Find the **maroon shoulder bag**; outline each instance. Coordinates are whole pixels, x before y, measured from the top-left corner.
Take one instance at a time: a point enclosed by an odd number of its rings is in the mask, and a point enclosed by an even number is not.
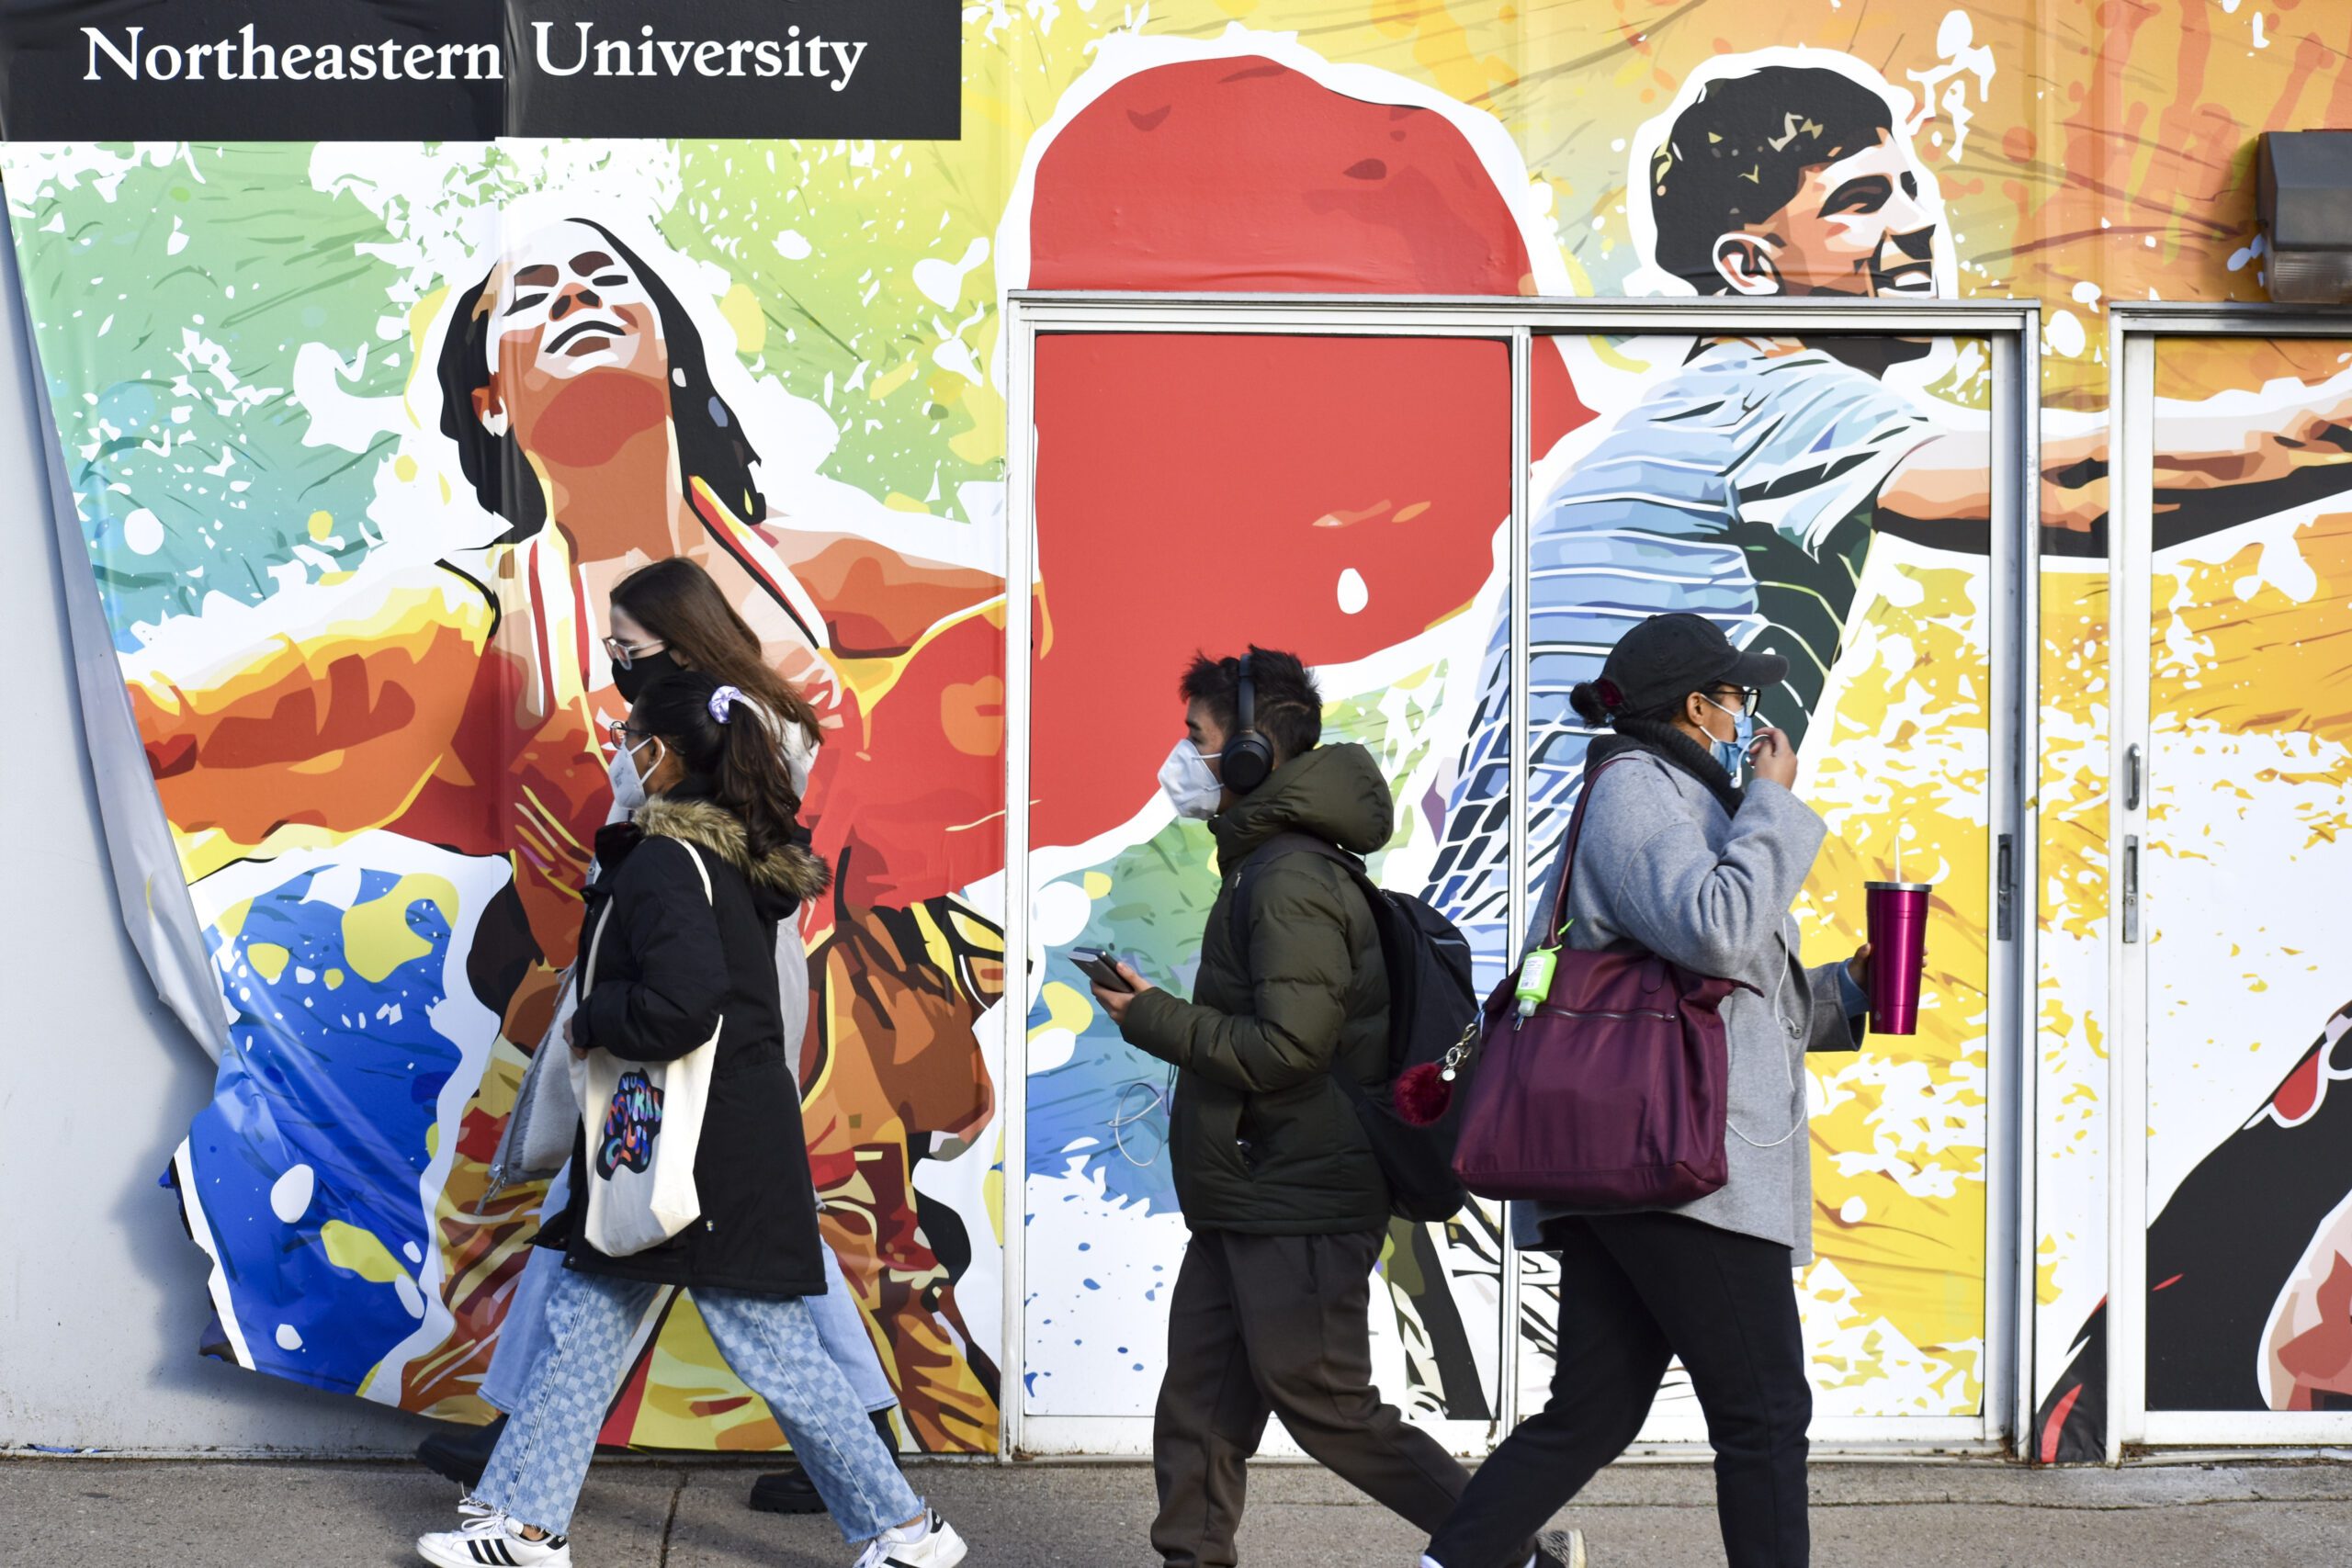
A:
[[[1569,829],[1565,858],[1545,931],[1558,953],[1547,993],[1530,1016],[1521,1017],[1516,998],[1519,972],[1508,976],[1485,1003],[1477,1065],[1467,1088],[1454,1170],[1470,1191],[1492,1199],[1537,1201],[1600,1211],[1679,1205],[1715,1191],[1726,1180],[1727,1055],[1725,1028],[1717,1010],[1736,983],[1693,974],[1627,940],[1589,953],[1565,947],[1567,899],[1587,807],[1600,774],[1621,759],[1611,759],[1586,776]]]

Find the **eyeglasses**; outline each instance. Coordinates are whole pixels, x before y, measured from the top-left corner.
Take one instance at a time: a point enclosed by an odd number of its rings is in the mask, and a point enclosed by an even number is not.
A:
[[[657,642],[633,647],[612,636],[606,636],[602,640],[603,646],[612,660],[623,670],[630,669],[636,660],[664,651],[664,645]]]
[[[631,750],[646,738],[639,737],[626,720],[612,720],[607,727],[607,735],[611,745],[617,750]]]
[[[1725,685],[1715,688],[1710,694],[1717,699],[1736,698],[1736,703],[1725,702],[1724,705],[1735,707],[1736,711],[1749,716],[1756,716],[1759,706],[1763,690]]]

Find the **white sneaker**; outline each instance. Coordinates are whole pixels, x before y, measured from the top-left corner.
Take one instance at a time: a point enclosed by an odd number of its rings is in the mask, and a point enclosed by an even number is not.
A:
[[[854,1568],[954,1568],[965,1560],[968,1550],[966,1541],[933,1510],[927,1510],[924,1518],[912,1526],[890,1529],[872,1542],[858,1561]]]
[[[461,1522],[458,1530],[425,1534],[415,1544],[424,1560],[438,1568],[572,1568],[566,1537],[551,1535],[537,1540],[526,1538],[507,1515],[469,1499],[461,1506]]]

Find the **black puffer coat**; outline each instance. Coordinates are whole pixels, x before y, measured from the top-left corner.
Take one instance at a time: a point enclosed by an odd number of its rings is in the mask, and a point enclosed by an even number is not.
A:
[[[589,1177],[584,1127],[573,1155],[566,1266],[585,1271],[663,1283],[783,1296],[823,1294],[826,1281],[794,1065],[786,1059],[775,963],[775,923],[825,886],[825,867],[807,850],[794,846],[752,861],[741,822],[690,784],[650,803],[597,838],[598,878],[590,890],[587,920],[591,934],[610,908],[591,987],[575,1017],[573,1043],[629,1061],[653,1063],[681,1058],[719,1032],[695,1174],[702,1217],[665,1244],[622,1258],[605,1257],[583,1238]],[[709,874],[709,897],[684,844],[694,844]]]
[[[1273,1235],[1336,1234],[1385,1229],[1390,1214],[1390,1194],[1352,1104],[1333,1076],[1344,1071],[1369,1087],[1387,1068],[1388,987],[1372,911],[1347,873],[1328,858],[1304,851],[1277,855],[1259,874],[1252,891],[1247,953],[1233,942],[1231,901],[1241,867],[1252,851],[1283,832],[1311,833],[1359,856],[1381,848],[1392,834],[1392,795],[1376,761],[1361,745],[1340,744],[1315,749],[1280,767],[1258,790],[1211,822],[1225,881],[1205,925],[1193,1002],[1156,989],[1137,998],[1125,1014],[1124,1038],[1180,1069],[1170,1120],[1170,1149],[1178,1197],[1189,1227]]]

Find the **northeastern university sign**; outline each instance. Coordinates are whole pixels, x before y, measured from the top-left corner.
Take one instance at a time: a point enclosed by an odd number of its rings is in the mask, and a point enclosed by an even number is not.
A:
[[[960,129],[957,0],[91,0],[14,12],[0,23],[0,131],[11,140],[475,140],[500,136],[956,138]]]

